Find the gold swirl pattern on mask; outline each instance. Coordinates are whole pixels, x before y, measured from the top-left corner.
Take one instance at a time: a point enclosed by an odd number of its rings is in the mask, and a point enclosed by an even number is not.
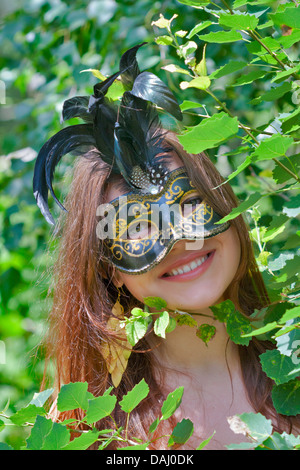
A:
[[[185,192],[180,186],[178,183],[179,180],[188,178],[184,175],[178,177],[172,182],[171,187],[167,190],[165,194],[166,204],[170,204],[174,203],[174,200],[178,199],[183,196]]]
[[[207,204],[206,203],[202,203],[189,215],[188,219],[190,219],[193,223],[198,224],[204,225],[209,223],[212,219],[214,214],[213,208]]]
[[[140,257],[148,253],[153,247],[157,242],[157,240],[153,238],[152,239],[146,238],[148,239],[126,240],[115,241],[109,248],[115,258],[120,261],[123,257],[123,253],[132,257]]]

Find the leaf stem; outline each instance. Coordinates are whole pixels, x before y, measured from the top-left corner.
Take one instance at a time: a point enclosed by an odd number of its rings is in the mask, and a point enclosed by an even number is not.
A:
[[[234,14],[233,10],[231,8],[228,4],[227,1],[223,0],[221,0],[224,5],[229,11],[232,15]]]
[[[296,174],[295,174],[288,168],[276,158],[273,158],[274,163],[275,162],[284,170],[292,177],[298,182],[300,183],[300,177]]]

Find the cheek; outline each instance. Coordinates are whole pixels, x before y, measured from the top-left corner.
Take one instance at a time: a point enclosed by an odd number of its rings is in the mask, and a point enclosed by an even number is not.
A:
[[[151,276],[147,273],[139,275],[130,275],[123,273],[119,272],[119,276],[118,276],[120,280],[126,287],[132,295],[133,297],[142,302],[144,298],[150,295],[156,295],[149,293],[149,288],[152,282],[151,280]]]
[[[224,238],[222,241],[223,248],[221,251],[221,255],[223,259],[222,265],[224,269],[227,273],[229,281],[232,281],[238,269],[240,262],[241,252],[241,248],[239,238],[235,228],[231,227],[227,232],[224,232]]]

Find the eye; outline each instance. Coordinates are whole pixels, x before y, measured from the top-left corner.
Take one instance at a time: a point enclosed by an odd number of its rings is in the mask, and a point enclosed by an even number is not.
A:
[[[183,201],[181,205],[182,211],[185,217],[186,217],[195,210],[196,210],[199,205],[201,205],[202,201],[202,199],[198,194],[194,194],[192,195]]]

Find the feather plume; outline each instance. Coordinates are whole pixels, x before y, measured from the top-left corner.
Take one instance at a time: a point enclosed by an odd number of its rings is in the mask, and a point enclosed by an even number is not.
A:
[[[147,43],[141,43],[126,51],[121,58],[118,71],[103,81],[98,83],[94,87],[92,96],[76,96],[65,101],[63,105],[62,122],[76,117],[83,120],[85,124],[73,125],[61,130],[44,144],[38,155],[34,171],[33,188],[35,198],[42,213],[50,224],[55,224],[48,206],[48,194],[49,190],[58,205],[64,209],[54,192],[52,184],[55,168],[62,157],[68,153],[79,155],[86,151],[101,158],[104,162],[110,165],[112,173],[121,174],[130,187],[141,192],[157,192],[162,182],[161,178],[166,176],[167,171],[163,164],[167,156],[169,149],[163,148],[163,132],[160,125],[157,108],[161,108],[179,120],[183,119],[180,108],[173,94],[163,82],[152,73],[140,71],[136,58],[136,52]],[[109,88],[119,76],[125,90],[119,105],[106,97]]]
[[[35,165],[33,183],[33,190],[38,206],[49,224],[54,224],[54,220],[49,210],[48,203],[48,191],[50,191],[57,204],[63,209],[64,208],[56,196],[52,186],[52,182],[55,169],[61,158],[65,155],[84,146],[94,150],[96,147],[96,143],[93,130],[93,126],[89,124],[80,124],[64,128],[48,140],[43,146],[38,155]]]

